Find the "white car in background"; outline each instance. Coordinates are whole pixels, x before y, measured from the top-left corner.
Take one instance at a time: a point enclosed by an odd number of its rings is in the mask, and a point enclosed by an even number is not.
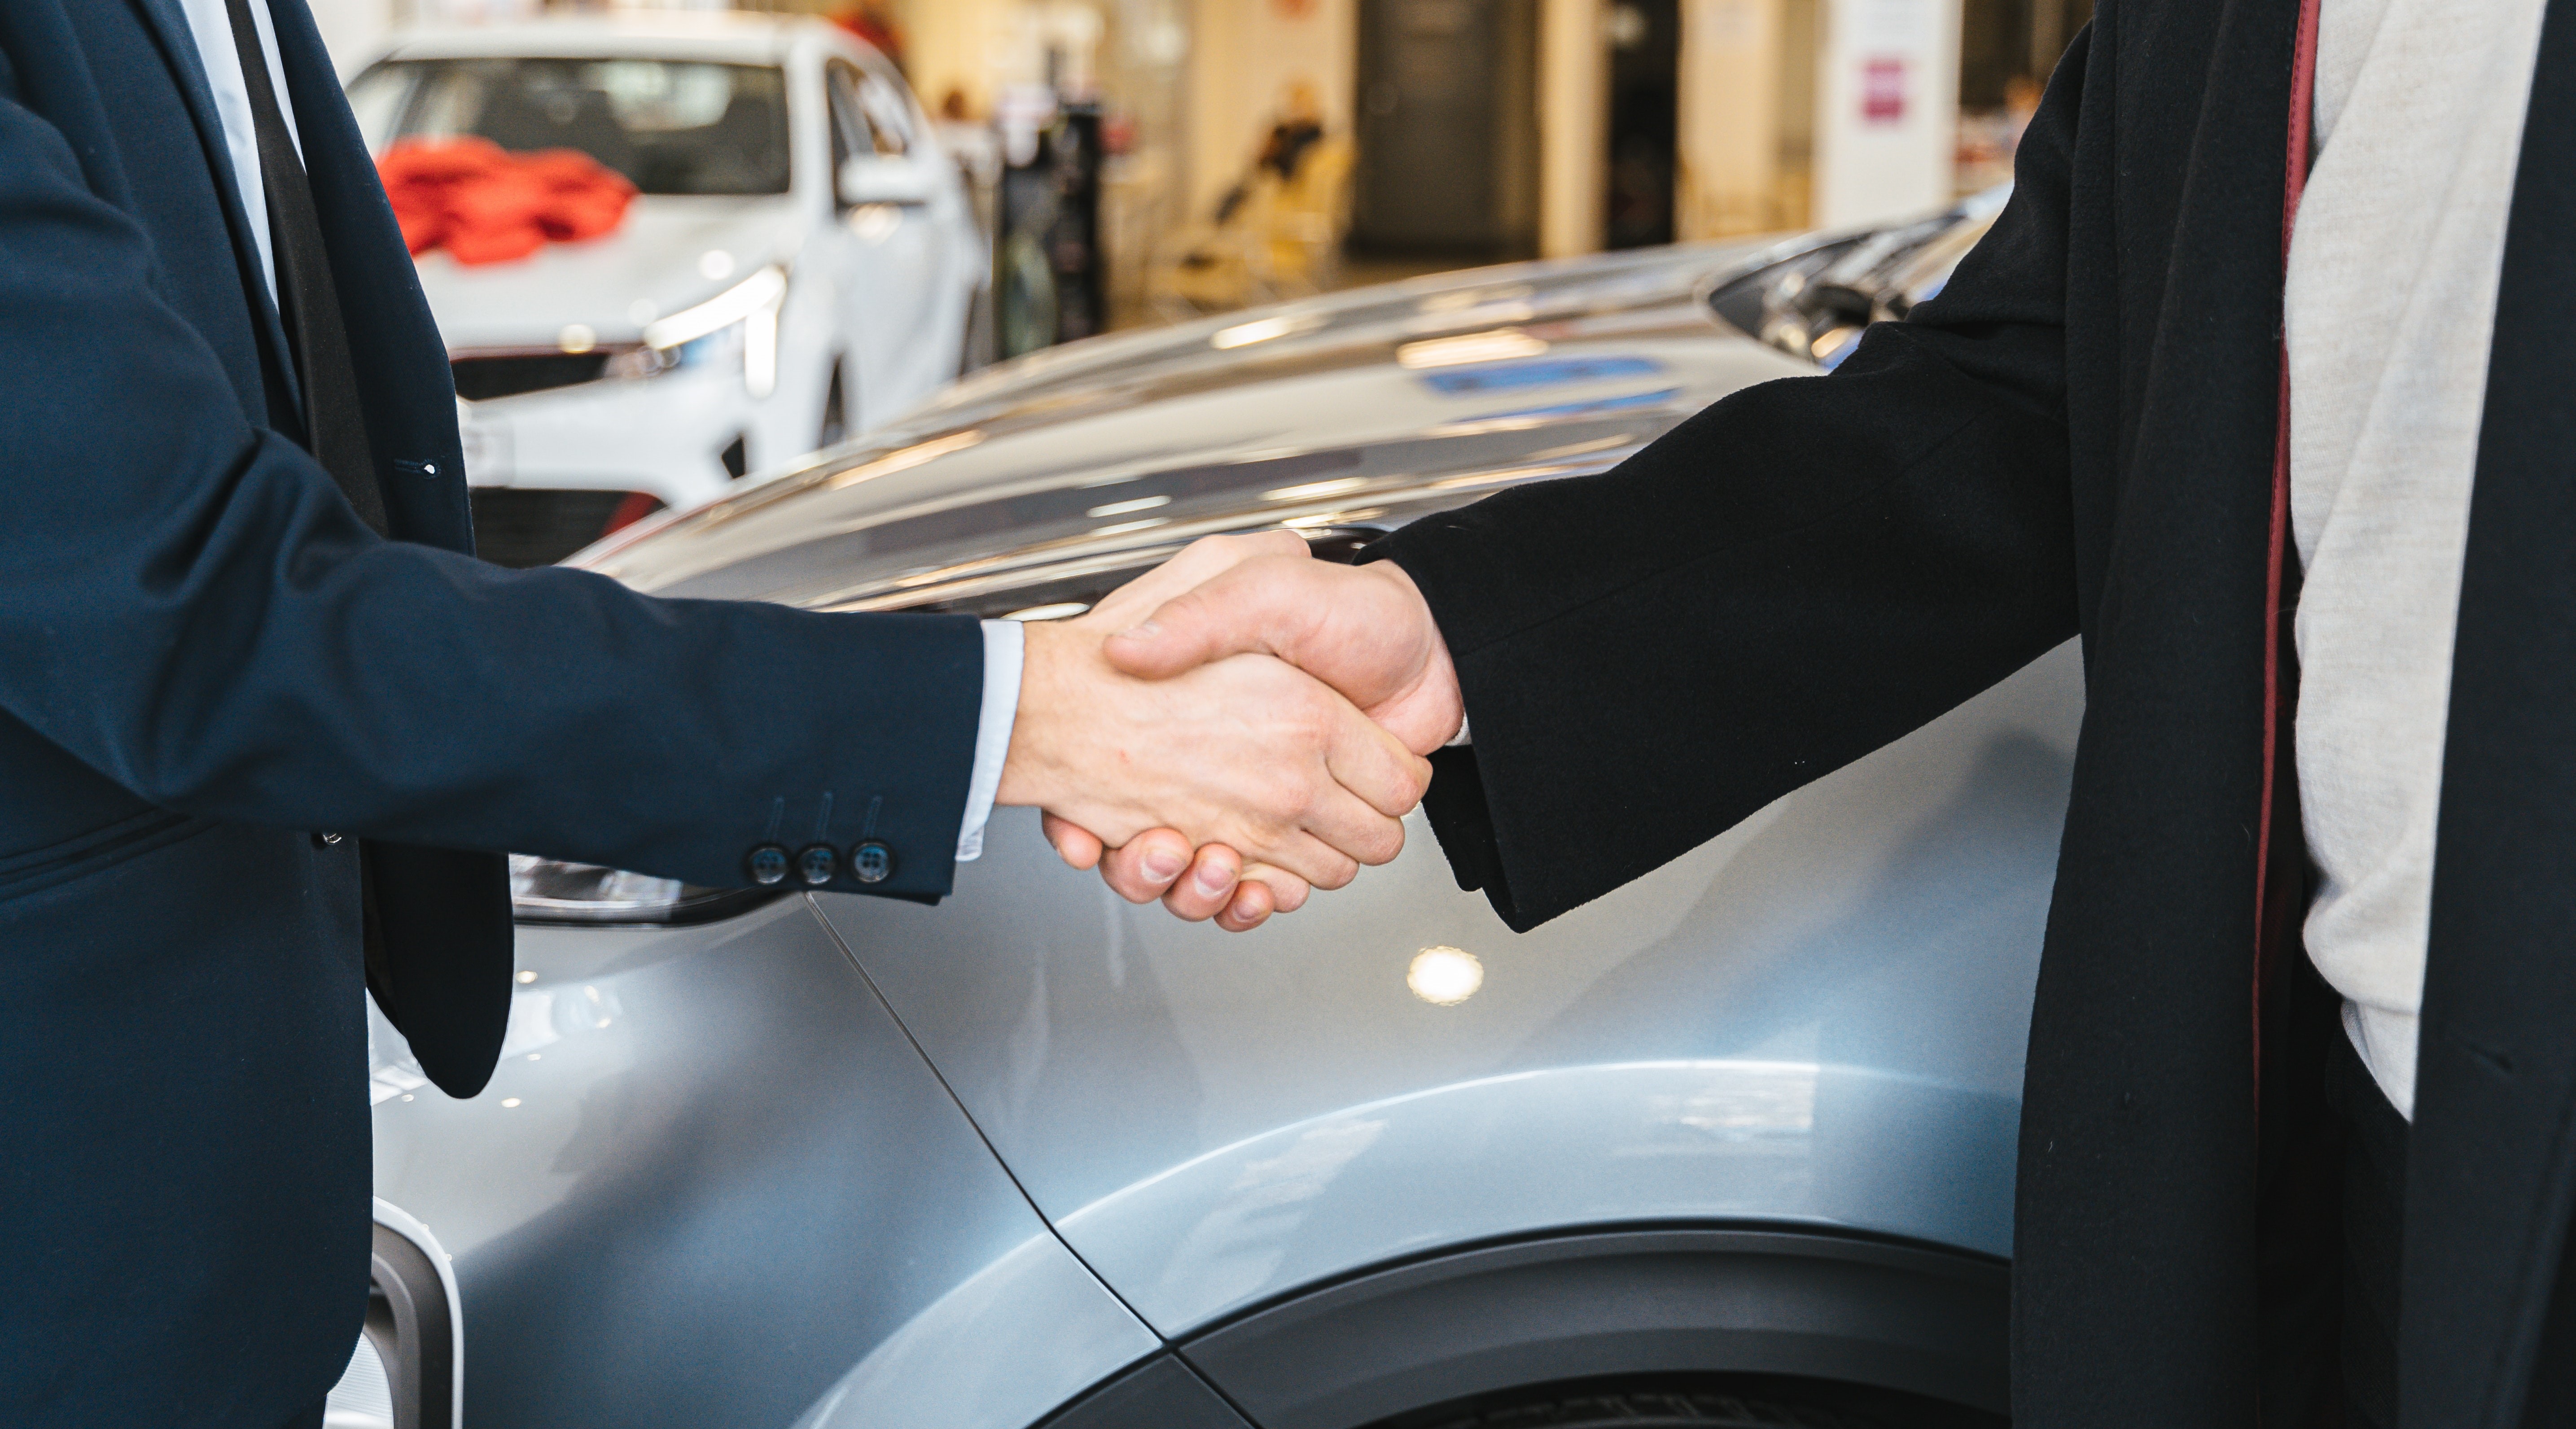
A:
[[[596,240],[551,244],[526,259],[467,267],[439,248],[420,255],[418,271],[453,361],[479,543],[487,557],[514,566],[550,562],[657,508],[698,504],[756,472],[907,411],[959,372],[973,299],[988,280],[987,250],[955,168],[937,147],[918,102],[885,58],[841,29],[815,19],[722,13],[585,18],[404,34],[349,84],[350,103],[376,153],[401,140],[479,137],[514,152],[575,148],[628,177],[639,191],[618,229]]]

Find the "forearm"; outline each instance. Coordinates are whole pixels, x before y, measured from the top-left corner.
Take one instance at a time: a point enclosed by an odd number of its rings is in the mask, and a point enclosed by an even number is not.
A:
[[[1935,441],[1890,479],[1819,511],[1785,510],[1754,532],[1709,509],[1695,445],[1726,440],[1750,415],[1721,407],[1697,433],[1686,429],[1629,467],[1593,482],[1555,483],[1404,530],[1371,551],[1406,568],[1446,636],[1474,749],[1440,757],[1429,800],[1435,827],[1467,882],[1487,888],[1508,920],[1526,927],[1609,890],[1694,847],[1784,793],[1924,723],[2069,636],[2076,623],[2064,466],[2047,434],[1988,416]],[[1655,513],[1635,526],[1698,529],[1710,538],[1690,552],[1600,523],[1600,512]],[[1806,464],[1776,469],[1784,485],[1849,454],[1820,434]]]
[[[968,784],[982,657],[973,621],[962,618],[825,616],[763,606],[651,600],[576,570],[505,571],[455,553],[374,537],[303,450],[247,421],[233,379],[201,334],[164,301],[154,248],[123,213],[95,196],[61,135],[14,102],[0,105],[0,428],[11,436],[0,456],[0,562],[10,593],[0,605],[0,708],[125,788],[166,808],[227,820],[354,833],[402,843],[539,852],[715,883],[740,882],[755,843],[855,842],[866,828],[898,849],[889,891],[944,891]]]

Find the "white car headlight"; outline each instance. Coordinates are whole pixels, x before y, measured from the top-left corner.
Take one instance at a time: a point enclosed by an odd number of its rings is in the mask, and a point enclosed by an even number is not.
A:
[[[618,355],[607,365],[608,376],[645,377],[679,368],[715,364],[740,367],[747,393],[756,398],[767,397],[776,386],[779,316],[787,289],[787,269],[770,264],[714,298],[646,325],[641,347]]]

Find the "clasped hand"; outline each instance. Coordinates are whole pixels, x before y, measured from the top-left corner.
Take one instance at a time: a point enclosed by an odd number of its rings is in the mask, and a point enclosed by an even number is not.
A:
[[[1136,903],[1159,898],[1177,915],[1240,931],[1303,904],[1311,887],[1336,888],[1402,850],[1402,819],[1429,785],[1428,753],[1455,736],[1464,715],[1446,645],[1411,579],[1390,562],[1350,567],[1315,560],[1295,533],[1206,538],[1075,619],[1027,628],[1021,700],[997,802],[1040,806],[1049,842],[1075,868],[1099,867],[1109,886]]]

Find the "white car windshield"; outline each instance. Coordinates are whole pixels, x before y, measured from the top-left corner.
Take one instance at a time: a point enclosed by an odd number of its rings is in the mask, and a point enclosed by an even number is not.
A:
[[[789,186],[789,147],[782,71],[775,67],[633,58],[474,58],[394,61],[377,66],[352,86],[351,99],[371,147],[379,152],[396,140],[480,137],[513,152],[575,148],[623,174],[644,194],[741,195],[783,193]]]

